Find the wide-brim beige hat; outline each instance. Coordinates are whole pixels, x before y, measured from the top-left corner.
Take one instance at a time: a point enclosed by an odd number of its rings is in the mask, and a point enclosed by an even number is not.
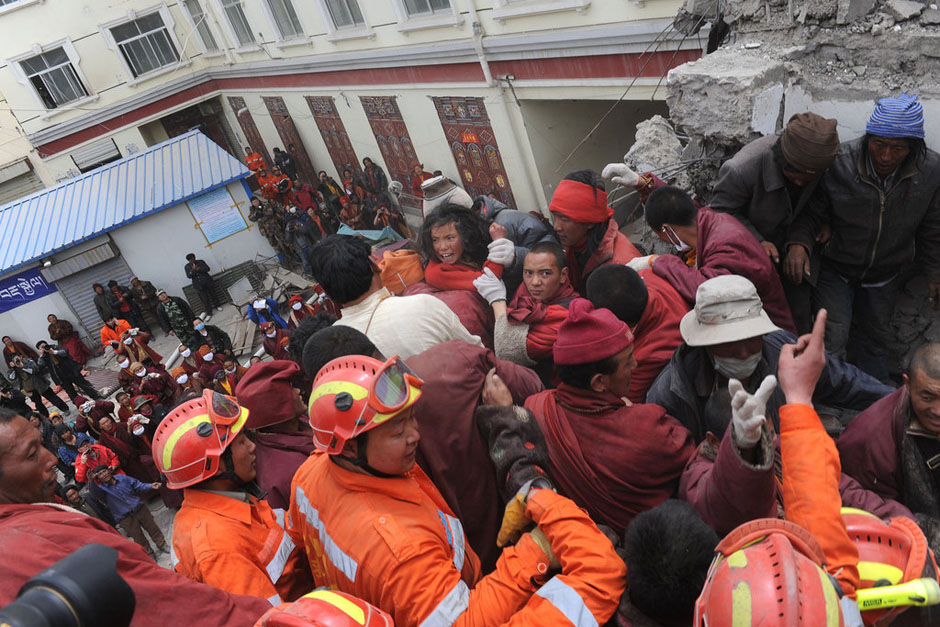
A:
[[[680,332],[686,344],[690,346],[709,346],[747,339],[780,330],[770,319],[763,309],[761,300],[754,285],[746,278],[736,275],[724,275],[704,281],[697,289],[695,307],[683,317],[680,323]]]

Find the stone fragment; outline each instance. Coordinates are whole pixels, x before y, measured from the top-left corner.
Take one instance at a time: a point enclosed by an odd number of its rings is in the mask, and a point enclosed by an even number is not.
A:
[[[931,8],[926,10],[921,14],[920,19],[920,23],[924,25],[935,25],[940,24],[940,10],[933,8]]]
[[[880,24],[873,24],[871,30],[871,36],[875,37],[883,35],[886,29],[884,25]]]
[[[838,0],[836,19],[838,24],[846,24],[866,15],[875,7],[875,0]]]
[[[924,9],[924,4],[913,0],[887,0],[884,7],[899,21],[908,20],[921,14]]]

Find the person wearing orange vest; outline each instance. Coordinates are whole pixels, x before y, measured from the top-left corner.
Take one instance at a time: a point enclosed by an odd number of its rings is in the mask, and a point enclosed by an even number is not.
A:
[[[124,333],[131,330],[130,324],[125,320],[113,316],[105,321],[105,325],[101,328],[100,337],[102,346],[110,346],[116,353],[120,346]]]
[[[254,150],[250,146],[246,146],[245,151],[246,155],[244,161],[249,170],[257,174],[260,170],[264,170],[266,166],[265,162],[261,154]]]
[[[503,551],[493,573],[481,578],[479,557],[468,545],[461,525],[425,473],[414,464],[419,436],[413,411],[423,383],[395,356],[384,363],[366,356],[345,356],[329,361],[316,376],[308,407],[315,445],[322,454],[313,454],[294,475],[288,530],[296,543],[304,545],[317,583],[357,596],[391,614],[399,627],[426,625],[442,626],[549,624],[603,624],[612,615],[624,586],[625,567],[608,541],[578,506],[549,489],[529,489],[523,496],[526,515],[540,526]],[[553,569],[561,567],[564,574],[552,577]]]
[[[302,548],[296,547],[285,531],[283,510],[273,510],[262,498],[255,482],[255,447],[243,431],[249,412],[237,404],[234,398],[205,389],[202,396],[182,403],[161,422],[153,439],[152,451],[157,468],[167,477],[167,487],[185,490],[183,503],[174,520],[173,537],[174,566],[176,571],[195,581],[205,583],[232,593],[251,595],[267,599],[274,605],[293,600],[312,589],[313,584]]]

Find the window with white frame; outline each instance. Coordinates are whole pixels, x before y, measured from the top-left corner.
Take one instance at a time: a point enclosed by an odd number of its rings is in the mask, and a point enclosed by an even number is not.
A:
[[[221,0],[221,4],[230,25],[238,42],[242,46],[247,46],[255,43],[255,38],[244,12],[242,4],[242,0]]]
[[[281,39],[284,40],[297,38],[303,36],[303,29],[299,19],[295,11],[291,0],[266,0],[270,12]]]
[[[444,12],[450,13],[453,11],[449,0],[403,0],[404,7],[409,16],[420,16],[431,15]]]
[[[88,93],[64,48],[60,46],[29,58],[19,61],[20,66],[28,80],[47,109],[54,109],[73,101],[86,97]]]
[[[365,22],[359,6],[357,0],[325,0],[328,11],[334,25],[338,29],[363,26]]]
[[[135,78],[163,67],[178,63],[180,58],[169,32],[159,12],[155,12],[110,28],[111,33],[118,48]]]
[[[208,52],[219,52],[219,47],[212,33],[205,13],[199,1],[200,0],[183,0],[182,2],[191,18],[204,49]]]

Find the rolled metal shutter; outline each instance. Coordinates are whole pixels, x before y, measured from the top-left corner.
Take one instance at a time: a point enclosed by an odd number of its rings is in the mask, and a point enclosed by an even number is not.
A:
[[[116,256],[112,258],[71,275],[56,280],[55,285],[68,302],[79,317],[83,326],[87,329],[96,343],[103,323],[95,307],[93,300],[95,294],[92,288],[92,283],[99,283],[106,287],[108,280],[116,280],[119,284],[127,286],[134,275],[122,257]]]

